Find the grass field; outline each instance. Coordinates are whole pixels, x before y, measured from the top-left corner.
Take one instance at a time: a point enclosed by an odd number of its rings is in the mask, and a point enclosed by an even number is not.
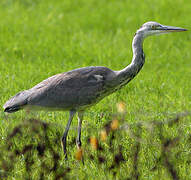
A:
[[[153,0],[140,1],[120,0],[88,0],[73,1],[47,0],[0,0],[0,104],[2,105],[13,95],[22,90],[30,88],[49,76],[81,67],[92,66],[105,66],[115,70],[122,69],[131,62],[132,55],[131,44],[134,33],[144,22],[152,20],[164,24],[191,29],[190,23],[191,19],[191,9],[190,2],[181,0],[163,0],[159,1]],[[90,137],[99,137],[99,133],[104,125],[108,122],[117,111],[116,104],[122,101],[126,104],[126,112],[123,123],[128,123],[134,125],[133,129],[137,132],[136,122],[164,121],[174,117],[179,113],[190,111],[191,99],[191,52],[190,48],[191,36],[190,31],[183,33],[175,33],[152,37],[145,40],[144,49],[146,56],[146,61],[144,67],[134,80],[122,89],[106,98],[86,112],[83,124],[82,137],[83,149],[85,150],[84,165],[76,160],[75,153],[76,149],[72,142],[77,132],[73,128],[69,133],[69,161],[64,161],[60,142],[54,145],[60,157],[58,171],[70,166],[70,170],[67,174],[68,179],[126,179],[131,177],[136,179],[136,175],[132,175],[136,168],[140,179],[169,179],[174,178],[191,179],[190,156],[190,145],[191,117],[187,115],[181,123],[172,127],[163,126],[163,134],[169,140],[181,134],[178,145],[170,153],[174,156],[171,160],[177,172],[178,177],[174,177],[166,167],[161,164],[153,170],[156,159],[164,152],[157,146],[153,145],[152,141],[161,145],[163,141],[153,132],[148,132],[147,128],[143,128],[142,137],[147,143],[141,144],[125,132],[116,132],[113,146],[114,150],[110,151],[108,142],[103,142],[104,152],[100,152],[109,160],[100,164],[98,160],[89,158],[89,153],[96,157],[98,152],[92,150],[87,140]],[[40,112],[28,115],[23,111],[5,116],[1,107],[0,118],[0,146],[2,150],[7,144],[7,136],[15,126],[22,124],[27,119],[34,117],[51,124],[49,135],[50,141],[56,137],[61,138],[68,118],[68,112]],[[10,179],[20,179],[28,176],[25,162],[26,157],[23,155],[14,160],[14,169],[7,174]],[[38,143],[39,138],[36,134],[31,139],[30,130],[24,128],[25,136],[15,138],[13,147],[21,148],[28,143]],[[29,176],[33,179],[39,179],[40,175],[39,166],[42,161],[49,161],[51,155],[47,152],[46,159],[41,159],[35,154],[36,161],[33,166],[34,170]],[[124,158],[116,168],[109,168],[112,164],[114,154],[118,149],[122,145]],[[0,178],[5,170],[3,162],[10,159],[11,152],[5,149],[0,151]],[[133,166],[138,163],[133,158],[134,147],[139,149],[139,158],[138,167]],[[54,172],[45,172],[44,179],[55,179]],[[72,126],[76,126],[77,122],[75,117]]]

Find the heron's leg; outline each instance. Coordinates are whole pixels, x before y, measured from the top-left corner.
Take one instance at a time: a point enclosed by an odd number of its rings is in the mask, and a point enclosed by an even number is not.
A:
[[[81,127],[84,113],[84,111],[79,111],[78,114],[78,132],[76,140],[77,149],[78,148],[82,147],[81,146]]]
[[[65,155],[65,159],[67,159],[66,148],[67,136],[71,123],[74,116],[76,112],[75,110],[71,110],[70,113],[68,122],[66,126],[65,131],[63,135],[62,140],[63,150]]]

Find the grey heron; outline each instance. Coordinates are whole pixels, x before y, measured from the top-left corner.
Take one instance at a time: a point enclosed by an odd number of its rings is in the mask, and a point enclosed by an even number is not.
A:
[[[62,144],[65,157],[67,157],[66,149],[67,137],[68,132],[73,118],[76,112],[78,113],[78,132],[76,140],[76,144],[79,149],[81,146],[81,129],[83,116],[85,109],[97,103],[105,97],[121,88],[131,81],[138,73],[141,69],[144,64],[145,60],[143,49],[143,40],[147,37],[151,35],[161,34],[165,33],[186,31],[186,29],[170,26],[162,25],[156,22],[151,21],[143,24],[136,32],[132,43],[133,55],[132,62],[128,66],[123,69],[118,71],[114,71],[106,67],[99,66],[93,67],[89,67],[81,68],[55,75],[41,82],[35,86],[30,89],[22,91],[17,94],[8,100],[4,105],[4,112],[12,113],[21,109],[32,109],[65,110],[69,110],[69,119],[64,132],[62,139]]]

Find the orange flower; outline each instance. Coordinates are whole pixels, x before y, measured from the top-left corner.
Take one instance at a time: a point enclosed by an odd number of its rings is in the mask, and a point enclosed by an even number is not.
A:
[[[107,133],[105,129],[103,130],[101,130],[100,135],[101,141],[105,141],[107,137]]]
[[[120,113],[125,113],[126,109],[126,106],[124,102],[120,102],[116,104],[117,108],[117,111]]]
[[[98,148],[98,139],[97,141],[96,137],[91,137],[90,140],[91,147],[95,150]]]
[[[83,154],[83,152],[81,148],[78,148],[75,154],[75,159],[79,161],[82,160]]]
[[[116,119],[114,119],[111,123],[111,124],[110,126],[112,130],[116,130],[119,126],[119,121]]]

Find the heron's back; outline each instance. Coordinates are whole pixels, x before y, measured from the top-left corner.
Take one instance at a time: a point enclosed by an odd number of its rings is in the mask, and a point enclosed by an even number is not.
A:
[[[96,103],[102,99],[107,93],[108,89],[107,82],[115,76],[115,73],[111,70],[105,67],[88,67],[86,68],[82,68],[71,71],[64,73],[55,75],[43,81],[32,88],[28,90],[22,92],[13,97],[5,103],[4,107],[7,111],[13,107],[17,106],[17,109],[28,107],[30,108],[35,107],[33,108],[39,109],[46,108],[50,110],[55,110],[62,109],[60,110],[77,109],[84,108],[92,105]]]

